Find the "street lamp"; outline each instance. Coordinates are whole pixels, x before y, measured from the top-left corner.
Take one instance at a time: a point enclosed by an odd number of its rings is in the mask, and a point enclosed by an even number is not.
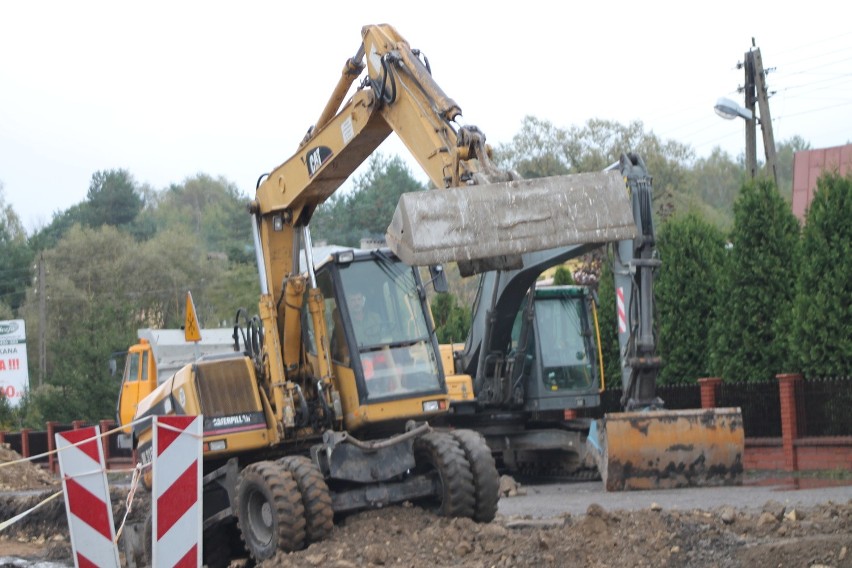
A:
[[[714,110],[719,116],[727,120],[732,120],[738,117],[748,120],[753,120],[753,112],[749,109],[745,108],[729,98],[721,97],[717,101]]]
[[[746,120],[746,168],[751,178],[755,177],[757,170],[756,145],[756,123],[760,124],[763,138],[767,169],[777,186],[778,182],[776,152],[768,101],[768,95],[765,80],[765,75],[760,50],[755,47],[752,39],[753,49],[745,53],[744,63],[737,66],[745,68],[745,85],[743,89],[745,96],[746,105],[742,106],[733,100],[723,97],[718,99],[714,108],[715,112],[721,117],[728,120],[732,120],[738,117]],[[757,103],[760,113],[760,121],[755,117],[755,103]]]

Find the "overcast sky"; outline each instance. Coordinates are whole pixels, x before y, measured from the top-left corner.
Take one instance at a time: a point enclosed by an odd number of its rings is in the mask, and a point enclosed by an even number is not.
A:
[[[754,39],[769,73],[770,105],[776,142],[800,135],[815,148],[838,146],[852,140],[852,35],[849,9],[837,2],[813,1],[802,3],[720,1],[687,2],[447,1],[277,2],[92,2],[0,2],[0,179],[5,197],[31,231],[47,224],[55,213],[84,200],[94,171],[126,168],[138,183],[161,189],[200,173],[224,177],[252,196],[256,179],[288,158],[326,103],[345,60],[358,49],[362,24],[388,23],[429,58],[436,82],[462,107],[465,123],[478,125],[491,143],[509,142],[529,114],[566,128],[596,117],[620,122],[643,121],[646,131],[691,145],[698,156],[707,156],[717,145],[735,157],[744,151],[744,120],[724,121],[712,112],[717,97],[726,96],[744,102],[737,90],[745,75],[737,66]],[[398,140],[383,144],[379,152],[407,156]],[[411,161],[413,174],[424,182],[426,178]]]

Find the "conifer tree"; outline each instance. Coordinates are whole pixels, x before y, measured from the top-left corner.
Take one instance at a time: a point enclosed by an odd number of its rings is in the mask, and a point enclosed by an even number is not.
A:
[[[742,188],[734,208],[735,221],[731,236],[731,246],[720,283],[720,294],[717,299],[712,338],[711,364],[713,373],[728,381],[759,381],[772,379],[777,373],[785,371],[789,357],[784,327],[792,302],[796,251],[799,232],[799,225],[789,206],[780,195],[774,183],[766,179],[748,181]]]
[[[725,251],[725,242],[721,231],[697,216],[691,214],[684,217],[672,219],[663,226],[658,239],[658,247],[662,262],[655,288],[655,294],[659,327],[659,350],[663,363],[659,381],[664,384],[693,383],[696,379],[709,375],[709,354],[707,335],[718,287],[718,275]]]
[[[801,372],[807,377],[819,377],[848,375],[852,366],[852,334],[849,329],[852,318],[852,207],[852,177],[842,177],[834,173],[824,175],[817,181],[817,190],[808,212],[801,242],[801,255],[795,281],[795,299],[792,312],[790,350],[796,358],[790,370]]]

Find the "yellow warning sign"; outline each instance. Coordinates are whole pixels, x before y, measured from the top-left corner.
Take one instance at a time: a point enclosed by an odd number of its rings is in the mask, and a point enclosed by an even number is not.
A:
[[[190,293],[188,290],[186,297],[186,316],[184,328],[186,341],[201,341],[201,336],[200,329],[193,301]]]

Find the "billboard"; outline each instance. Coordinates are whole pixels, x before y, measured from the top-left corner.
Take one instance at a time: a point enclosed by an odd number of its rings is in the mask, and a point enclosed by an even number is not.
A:
[[[0,322],[0,393],[8,399],[12,406],[17,406],[20,402],[23,395],[28,386],[28,371],[25,326],[24,320],[6,320]]]

